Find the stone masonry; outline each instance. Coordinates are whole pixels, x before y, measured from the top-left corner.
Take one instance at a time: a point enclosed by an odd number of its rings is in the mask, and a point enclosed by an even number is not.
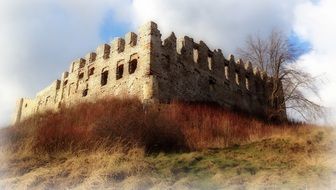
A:
[[[71,63],[69,71],[63,73],[60,80],[57,80],[36,95],[35,99],[21,98],[18,102],[14,122],[19,122],[34,114],[48,110],[56,111],[62,105],[69,106],[84,101],[93,101],[108,96],[114,96],[122,98],[133,97],[140,99],[144,103],[153,102],[168,103],[174,101],[201,102],[215,103],[231,110],[238,110],[251,114],[266,117],[269,110],[273,109],[268,100],[270,85],[269,79],[265,73],[253,68],[250,62],[244,63],[241,59],[237,60],[231,55],[226,59],[220,49],[211,51],[204,42],[195,43],[192,38],[186,37],[177,39],[173,33],[162,42],[160,32],[155,23],[150,22],[139,28],[138,35],[131,32],[126,34],[125,38],[117,38],[109,44],[104,44],[98,47],[96,52],[91,52],[84,57],[76,60]]]

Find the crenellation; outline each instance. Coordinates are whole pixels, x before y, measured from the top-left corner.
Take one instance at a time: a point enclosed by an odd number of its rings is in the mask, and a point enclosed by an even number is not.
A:
[[[246,71],[246,72],[250,73],[253,73],[253,69],[252,64],[250,61],[247,61],[247,63],[245,63],[244,67]]]
[[[55,80],[52,84],[40,91],[35,95],[38,97],[43,97],[47,95],[47,94],[51,94],[57,90],[58,84],[58,80]]]
[[[183,58],[187,60],[193,60],[196,64],[198,63],[198,59],[195,59],[195,57],[198,58],[198,49],[197,44],[195,44],[193,39],[187,36],[186,36],[183,38],[178,40],[178,48],[177,52],[182,55]],[[197,54],[197,55],[195,54],[196,52]]]
[[[168,103],[175,100],[193,102],[209,102],[216,103],[228,109],[239,110],[252,114],[265,116],[268,110],[272,108],[267,101],[270,86],[268,77],[265,72],[253,67],[251,62],[244,63],[241,59],[236,60],[232,54],[225,58],[221,49],[212,50],[202,41],[195,43],[193,39],[187,36],[177,39],[174,33],[162,41],[156,22],[149,22],[139,28],[138,34],[130,32],[125,35],[125,39],[116,37],[110,44],[102,44],[93,52],[86,54],[84,58],[80,58],[71,63],[69,71],[63,72],[60,80],[56,80],[49,86],[38,93],[34,99],[23,98],[18,101],[14,122],[19,122],[34,114],[50,110],[57,110],[62,105],[69,106],[84,101],[93,101],[108,96],[115,96],[123,98],[130,97],[135,97],[144,102],[157,102]]]
[[[147,23],[141,26],[140,25],[139,32],[141,35],[141,37],[146,36],[157,36],[161,37],[160,30],[159,32],[157,24],[151,21]]]
[[[235,58],[233,54],[229,54],[228,59],[230,62],[235,64],[236,63]]]
[[[262,80],[265,81],[266,81],[268,77],[266,72],[265,71],[261,71],[260,75]]]
[[[200,41],[200,43],[198,45],[198,60],[197,64],[199,68],[206,71],[211,70],[212,63],[212,59],[209,54],[209,50],[210,51],[207,45],[202,41]]]
[[[236,62],[237,67],[244,68],[244,62],[240,57]]]
[[[137,41],[138,37],[137,34],[134,33],[134,32],[130,32],[126,34],[125,37],[125,41],[126,47],[133,47],[137,45]]]
[[[260,77],[260,71],[258,67],[254,67],[256,68],[253,68],[253,73],[257,78]]]
[[[117,37],[119,38],[115,38],[111,43],[111,53],[109,54],[113,54],[116,53],[116,54],[124,52],[125,48],[125,40],[123,38]]]
[[[177,40],[176,36],[174,32],[172,32],[167,38],[163,40],[163,46],[167,48],[167,50],[172,49],[177,49]]]
[[[215,50],[213,54],[213,63],[212,68],[213,66],[213,72],[216,77],[221,78],[221,80],[224,80],[225,78],[225,59],[223,54],[221,50],[219,49],[217,50]]]
[[[103,44],[99,46],[98,46],[96,50],[96,59],[102,58],[104,59],[108,59],[110,54],[111,46],[107,44]]]
[[[177,58],[178,58],[177,53],[178,55],[177,48],[177,39],[174,32],[172,32],[163,42],[163,47],[162,57],[161,61],[160,61],[162,65],[162,69],[168,71],[174,66],[172,65],[178,61]],[[162,77],[166,78],[168,81],[169,75],[168,77],[168,72],[164,72],[163,74],[162,72]]]
[[[69,70],[69,73],[72,73],[74,71],[75,63],[76,62],[71,62]]]
[[[57,79],[56,82],[56,91],[60,89],[61,85],[61,81]]]
[[[20,98],[16,103],[16,110],[15,110],[16,112],[13,119],[13,123],[17,123],[21,121],[20,120],[22,117],[22,113],[24,110],[23,111],[24,98]]]
[[[63,81],[69,76],[69,72],[67,71],[66,71],[62,73],[61,80]]]
[[[84,67],[86,62],[87,61],[83,58],[79,58],[77,59],[71,63],[70,70],[69,68],[69,73],[72,73],[78,71],[79,69]]]
[[[88,61],[88,65],[89,64],[95,61],[96,59],[97,54],[95,52],[91,52],[87,54],[86,54],[84,58],[84,59]]]

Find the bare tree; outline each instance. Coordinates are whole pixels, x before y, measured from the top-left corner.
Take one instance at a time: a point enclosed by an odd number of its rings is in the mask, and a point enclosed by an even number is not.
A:
[[[267,73],[271,81],[271,92],[269,92],[269,102],[275,109],[270,110],[269,116],[273,118],[281,115],[281,113],[286,113],[287,111],[298,114],[306,121],[315,119],[323,115],[323,107],[308,98],[307,94],[313,95],[318,97],[318,89],[316,85],[317,79],[308,73],[301,69],[295,64],[302,49],[289,41],[285,35],[279,31],[274,30],[269,37],[264,39],[257,35],[248,37],[244,48],[239,48],[238,52],[243,59],[250,60],[253,64]]]

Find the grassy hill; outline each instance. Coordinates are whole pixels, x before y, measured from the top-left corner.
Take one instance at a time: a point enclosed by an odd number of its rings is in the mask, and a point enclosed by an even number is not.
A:
[[[336,144],[335,131],[330,128],[298,124],[273,125],[245,116],[228,112],[215,106],[195,105],[176,103],[168,105],[159,105],[143,106],[138,100],[125,100],[109,99],[93,103],[84,103],[71,108],[63,108],[57,113],[50,112],[35,116],[15,126],[0,130],[0,189],[331,189],[336,187],[336,152],[334,148]]]

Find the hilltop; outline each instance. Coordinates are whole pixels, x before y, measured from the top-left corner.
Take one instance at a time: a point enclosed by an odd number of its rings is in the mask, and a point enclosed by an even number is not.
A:
[[[291,123],[276,125],[244,115],[230,112],[214,105],[176,103],[161,105],[157,104],[144,106],[139,100],[104,99],[94,103],[82,103],[70,108],[63,107],[57,112],[48,112],[36,115],[14,126],[0,130],[1,141],[0,189],[117,189],[230,189],[313,189],[329,189],[335,186],[336,168],[335,158],[336,154],[334,147],[336,143],[335,131],[330,128]]]

